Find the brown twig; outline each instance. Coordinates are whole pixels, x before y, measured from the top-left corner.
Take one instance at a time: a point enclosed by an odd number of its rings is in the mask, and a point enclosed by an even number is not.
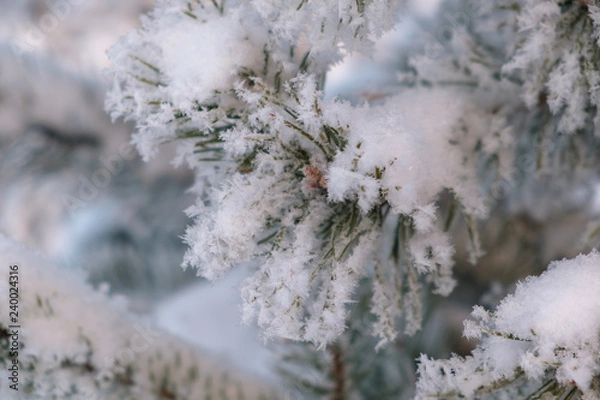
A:
[[[330,349],[332,355],[332,359],[331,372],[333,379],[334,383],[332,395],[332,400],[344,400],[345,396],[345,370],[344,366],[343,357],[340,349],[336,346],[332,346]]]

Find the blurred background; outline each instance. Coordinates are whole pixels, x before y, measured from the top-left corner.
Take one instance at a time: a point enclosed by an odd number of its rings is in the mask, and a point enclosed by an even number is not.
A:
[[[151,317],[159,326],[186,341],[268,380],[276,381],[273,365],[277,356],[264,346],[257,329],[240,325],[238,283],[245,277],[240,269],[213,286],[195,276],[195,271],[179,268],[185,248],[181,238],[189,221],[184,212],[195,200],[187,190],[193,183],[193,173],[184,167],[175,168],[171,162],[176,150],[167,143],[155,159],[145,164],[128,142],[135,127],[122,121],[112,122],[103,107],[107,84],[102,71],[109,65],[105,52],[121,35],[140,26],[140,16],[152,10],[154,0],[0,0],[0,209],[0,231],[38,251],[66,269],[83,270],[93,285],[108,285],[111,292],[127,297],[132,312]],[[461,340],[462,322],[473,304],[495,305],[514,280],[542,270],[549,260],[572,255],[576,234],[588,221],[578,210],[590,203],[594,217],[598,215],[599,203],[596,188],[571,192],[568,207],[561,203],[561,214],[550,208],[540,208],[535,188],[520,192],[496,210],[483,231],[484,248],[493,249],[478,263],[486,268],[474,268],[466,262],[466,251],[457,243],[457,270],[461,283],[453,295],[435,310],[418,347],[437,357],[450,350],[464,354],[474,345]],[[390,86],[397,85],[399,71],[407,71],[412,51],[427,46],[427,27],[434,26],[440,0],[411,1],[408,16],[402,19],[395,31],[380,39],[373,58],[351,55],[345,62],[334,67],[327,78],[326,96],[339,96],[354,101],[375,101],[394,91]],[[451,9],[454,1],[444,2]]]
[[[120,36],[140,26],[140,16],[153,10],[154,0],[18,0],[0,0],[0,166],[0,232],[21,242],[54,261],[64,269],[82,270],[94,286],[108,286],[112,293],[126,297],[131,311],[153,320],[156,325],[190,343],[267,380],[274,379],[269,365],[272,355],[264,348],[257,330],[240,325],[237,284],[243,277],[237,274],[213,286],[198,278],[193,270],[184,271],[180,266],[185,248],[181,238],[189,221],[184,212],[195,200],[186,190],[193,184],[193,174],[186,167],[173,167],[174,148],[167,144],[152,162],[144,163],[129,142],[135,127],[122,121],[112,122],[103,108],[107,82],[102,71],[109,65],[105,52]]]

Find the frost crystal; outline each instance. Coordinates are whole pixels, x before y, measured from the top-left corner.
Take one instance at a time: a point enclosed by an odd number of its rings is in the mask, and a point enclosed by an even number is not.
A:
[[[595,251],[587,255],[581,255],[573,259],[553,262],[541,276],[528,278],[517,286],[515,293],[506,297],[492,314],[479,307],[475,307],[471,319],[465,322],[465,337],[481,338],[482,342],[470,357],[463,358],[455,356],[448,360],[434,361],[425,356],[421,356],[419,369],[418,398],[427,398],[434,395],[475,397],[487,392],[497,395],[501,392],[512,393],[519,380],[524,377],[540,385],[544,377],[563,387],[575,386],[589,396],[598,397],[597,387],[592,387],[592,379],[600,373],[600,366],[597,355],[600,350],[600,316],[597,312],[600,307],[600,253]]]

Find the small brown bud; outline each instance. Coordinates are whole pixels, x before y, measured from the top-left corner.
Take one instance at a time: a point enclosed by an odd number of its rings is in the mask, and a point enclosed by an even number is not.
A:
[[[323,175],[320,169],[314,166],[306,166],[304,172],[306,181],[308,185],[311,189],[326,189],[327,185],[327,180]]]

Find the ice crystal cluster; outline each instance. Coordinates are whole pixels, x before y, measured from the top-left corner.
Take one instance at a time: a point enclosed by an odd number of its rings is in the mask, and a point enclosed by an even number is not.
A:
[[[134,140],[144,157],[152,157],[159,143],[181,138],[180,160],[187,160],[198,172],[199,202],[188,212],[197,220],[184,237],[190,246],[184,264],[198,268],[199,274],[212,280],[221,277],[232,266],[260,259],[260,268],[242,287],[245,320],[256,318],[267,334],[327,345],[343,332],[348,307],[359,278],[370,276],[377,288],[373,311],[381,318],[375,329],[384,342],[397,336],[397,319],[405,314],[405,329],[411,333],[419,329],[420,276],[426,276],[439,294],[448,294],[454,286],[451,271],[453,250],[436,211],[435,199],[444,188],[452,191],[469,218],[483,215],[485,208],[474,173],[458,149],[455,127],[469,99],[441,88],[402,92],[374,105],[354,105],[341,100],[325,100],[320,85],[327,67],[345,52],[370,48],[370,39],[393,26],[400,4],[384,1],[367,2],[304,2],[293,7],[276,2],[162,2],[144,24],[144,29],[129,34],[111,52],[115,85],[108,103],[113,115],[136,119],[139,130]],[[396,237],[392,243],[383,230],[393,230]],[[405,302],[398,297],[398,287],[407,292]]]
[[[0,261],[6,266],[17,265],[18,279],[3,278],[0,282],[0,294],[8,298],[10,288],[18,290],[18,308],[3,307],[0,313],[0,361],[2,365],[0,395],[4,399],[73,399],[88,400],[111,399],[194,399],[214,396],[231,397],[243,395],[251,399],[279,398],[273,390],[226,366],[219,365],[212,359],[153,326],[146,319],[133,317],[126,310],[126,299],[108,295],[108,286],[96,290],[83,282],[82,276],[63,270],[19,244],[0,234]],[[18,323],[15,329],[15,315]]]
[[[539,397],[546,393],[563,395],[574,394],[577,389],[583,392],[585,398],[594,399],[600,395],[597,379],[600,369],[598,361],[600,320],[596,311],[600,306],[598,287],[600,283],[600,254],[595,251],[587,255],[581,255],[573,259],[553,262],[541,276],[529,278],[518,285],[515,292],[504,299],[493,313],[479,306],[475,307],[471,315],[473,319],[465,321],[465,336],[483,340],[471,356],[464,358],[455,356],[448,360],[434,361],[422,355],[419,369],[418,398],[428,398],[432,395],[473,398],[489,393],[520,398],[529,392],[523,389],[525,378],[539,382],[540,389],[535,395]]]
[[[233,268],[251,268],[254,274],[242,284],[243,319],[258,322],[266,336],[311,342],[324,349],[344,333],[360,282],[369,281],[374,322],[367,330],[378,337],[378,349],[397,338],[401,330],[412,335],[422,327],[424,289],[446,296],[454,289],[454,221],[463,219],[471,263],[484,254],[477,231],[477,221],[487,219],[490,208],[518,185],[540,175],[562,177],[560,171],[581,172],[597,166],[600,86],[600,9],[597,1],[524,0],[520,1],[456,2],[460,11],[447,31],[438,31],[433,44],[422,38],[421,51],[410,55],[397,73],[397,85],[362,103],[324,96],[324,83],[332,66],[349,54],[371,55],[377,38],[392,30],[406,8],[400,0],[293,1],[257,0],[159,1],[154,11],[143,19],[143,27],[122,38],[110,51],[112,88],[106,104],[113,116],[135,121],[138,129],[133,141],[146,160],[154,157],[161,143],[179,141],[178,163],[186,163],[196,171],[197,204],[187,212],[195,219],[184,237],[189,247],[183,266],[197,268],[198,274],[214,281]],[[575,388],[585,394],[598,372],[597,359],[588,355],[597,350],[597,328],[593,318],[580,322],[597,307],[592,285],[597,284],[597,253],[552,265],[544,276],[526,281],[491,314],[478,307],[473,314],[480,322],[468,322],[467,336],[485,338],[472,357],[436,362],[421,358],[418,396],[441,394],[471,396],[480,389],[524,375],[534,381],[550,375],[549,390]],[[567,312],[576,297],[581,300],[576,313]]]
[[[598,5],[591,1],[527,1],[523,3],[524,10],[518,18],[518,29],[529,33],[517,43],[517,48],[511,60],[503,68],[509,75],[513,74],[523,81],[523,99],[531,109],[541,101],[547,102],[550,112],[557,117],[558,124],[556,128],[559,133],[571,134],[593,123],[596,136],[600,134],[600,114],[597,109],[600,102],[600,72],[597,67],[600,61]],[[589,108],[595,109],[590,113]]]

